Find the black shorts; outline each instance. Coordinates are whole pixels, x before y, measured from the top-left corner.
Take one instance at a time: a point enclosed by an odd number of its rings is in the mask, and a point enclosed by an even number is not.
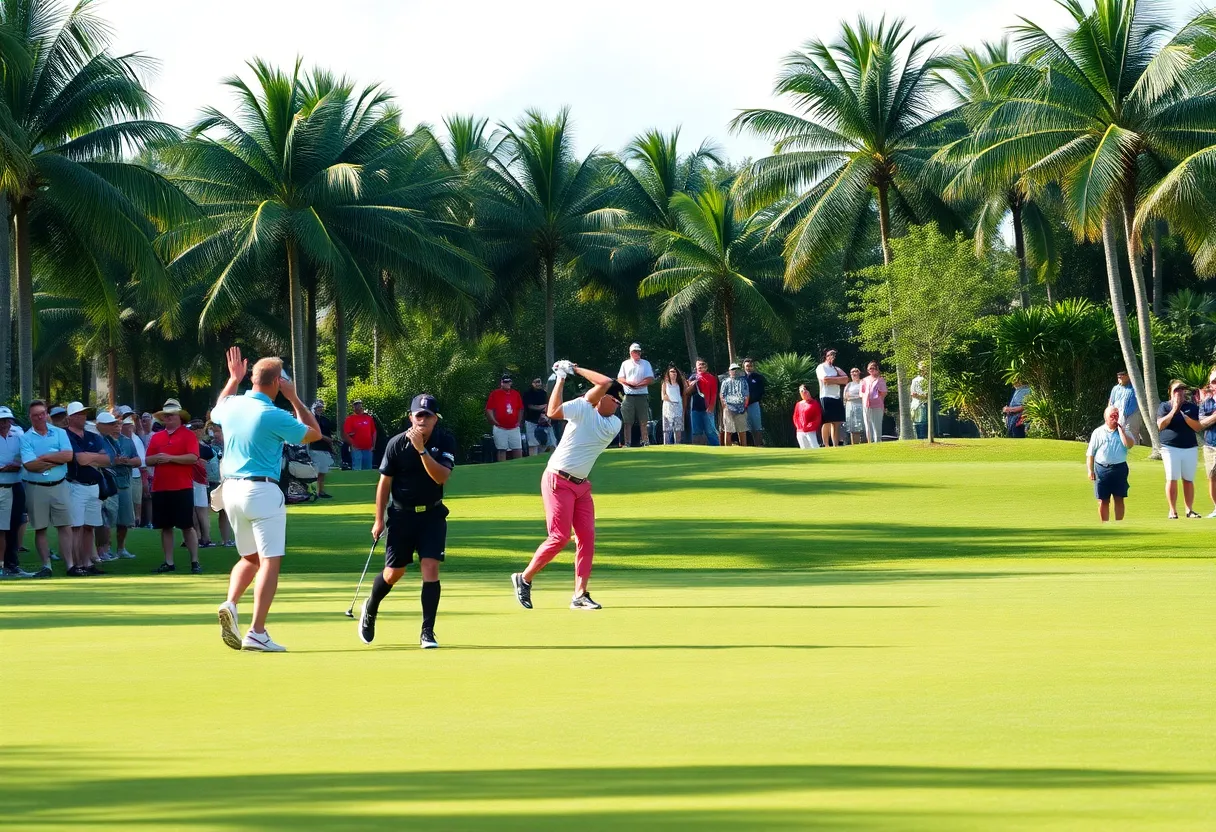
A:
[[[164,491],[153,491],[152,496],[153,520],[155,529],[177,529],[186,530],[194,527],[195,514],[194,509],[194,492],[192,487],[187,489]]]
[[[842,398],[821,397],[820,401],[822,413],[822,421],[825,423],[831,423],[844,422],[846,418],[844,405]]]
[[[416,512],[411,509],[390,508],[388,512],[385,564],[390,568],[404,568],[413,562],[414,552],[420,557],[443,561],[445,555],[448,508],[442,505],[423,512]]]

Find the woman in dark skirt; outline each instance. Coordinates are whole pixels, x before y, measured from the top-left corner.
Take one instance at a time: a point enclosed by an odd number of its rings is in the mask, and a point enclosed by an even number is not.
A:
[[[1134,446],[1135,440],[1120,422],[1120,408],[1113,405],[1105,409],[1104,424],[1092,432],[1087,450],[1086,461],[1089,480],[1094,481],[1094,489],[1101,521],[1106,523],[1110,518],[1110,504],[1113,499],[1116,521],[1124,519],[1124,500],[1128,493],[1128,476],[1127,451]]]
[[[816,375],[819,383],[821,408],[823,413],[823,422],[821,430],[824,447],[841,446],[841,427],[846,418],[844,403],[842,397],[843,391],[849,380],[849,375],[843,370],[835,365],[837,350],[829,349],[824,352],[824,360],[816,369]]]

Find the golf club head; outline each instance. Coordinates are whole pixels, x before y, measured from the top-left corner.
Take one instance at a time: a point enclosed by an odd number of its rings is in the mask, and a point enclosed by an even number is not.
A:
[[[346,617],[353,619],[354,618],[353,611],[352,609],[348,609],[344,614]]]

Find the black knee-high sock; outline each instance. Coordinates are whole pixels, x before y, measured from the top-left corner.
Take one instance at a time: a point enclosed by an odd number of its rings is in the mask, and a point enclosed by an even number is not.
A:
[[[382,573],[376,575],[369,596],[369,604],[371,612],[376,613],[381,602],[392,589],[392,585],[385,580]]]
[[[433,629],[441,593],[441,584],[439,580],[431,582],[423,582],[421,590],[421,603],[423,615],[423,629]]]

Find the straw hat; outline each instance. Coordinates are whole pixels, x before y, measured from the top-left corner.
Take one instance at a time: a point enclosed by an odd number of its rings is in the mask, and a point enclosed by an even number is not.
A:
[[[185,410],[177,399],[169,398],[164,404],[161,410],[157,411],[154,415],[155,419],[163,423],[165,415],[178,414],[184,423],[191,419],[189,412]]]

